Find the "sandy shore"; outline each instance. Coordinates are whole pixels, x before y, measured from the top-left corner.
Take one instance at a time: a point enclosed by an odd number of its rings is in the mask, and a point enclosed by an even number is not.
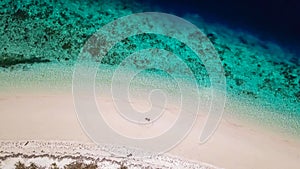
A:
[[[5,141],[28,141],[26,140],[77,142],[89,144],[93,142],[83,131],[77,118],[74,106],[71,87],[72,67],[60,66],[56,67],[52,66],[49,74],[49,69],[43,69],[41,66],[28,71],[20,72],[4,72],[0,73],[0,77],[3,81],[0,92],[0,140]],[[204,144],[199,144],[199,137],[206,119],[206,110],[202,109],[194,127],[191,132],[184,141],[167,153],[183,159],[211,164],[223,168],[246,169],[260,168],[269,169],[284,168],[295,169],[299,168],[300,154],[300,139],[285,134],[278,130],[260,126],[254,122],[238,119],[233,117],[232,112],[242,113],[246,114],[258,110],[250,107],[241,106],[237,103],[228,99],[223,118],[217,130],[211,139]],[[162,132],[161,128],[164,128],[172,124],[175,119],[178,105],[171,102],[167,106],[165,116],[156,124],[151,125],[137,126],[134,130],[130,129],[130,125],[119,117],[114,108],[111,98],[102,95],[101,97],[97,97],[97,101],[101,106],[107,121],[112,125],[114,129],[124,132],[123,134],[130,135],[136,137],[157,136]],[[145,100],[138,99],[131,102],[132,105],[139,109],[145,109],[149,106]],[[121,104],[126,104],[126,101],[121,101]]]
[[[197,122],[189,136],[180,144],[168,153],[187,159],[207,163],[226,168],[285,168],[288,166],[290,169],[299,167],[300,153],[300,141],[284,137],[254,126],[255,125],[246,124],[230,118],[225,115],[218,129],[212,138],[206,144],[199,144],[199,134],[204,123],[205,116],[200,115]],[[26,94],[12,94],[4,93],[0,95],[0,113],[1,111],[0,126],[1,140],[49,140],[72,141],[91,143],[91,141],[85,134],[81,128],[76,116],[71,93],[59,94],[50,94],[46,93]],[[104,111],[112,113],[111,104],[111,100],[107,98],[98,99],[105,107]],[[126,127],[122,123],[118,123],[118,127]],[[132,132],[135,135],[139,132]],[[151,133],[155,132],[154,129]]]

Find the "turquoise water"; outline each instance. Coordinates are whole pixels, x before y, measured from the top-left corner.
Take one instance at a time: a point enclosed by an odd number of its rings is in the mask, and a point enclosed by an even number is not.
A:
[[[81,49],[88,38],[104,25],[120,17],[134,13],[155,10],[151,5],[147,6],[135,2],[117,1],[107,1],[103,2],[93,1],[46,1],[42,2],[32,1],[21,2],[5,0],[0,2],[0,25],[0,71],[4,72],[13,71],[27,71],[33,64],[48,63],[56,63],[68,65],[74,65]],[[274,42],[260,39],[254,35],[242,30],[231,29],[224,25],[216,23],[209,23],[199,15],[195,14],[181,13],[181,16],[199,27],[209,38],[218,53],[225,71],[227,86],[227,93],[230,97],[237,98],[253,105],[257,105],[272,112],[263,116],[257,112],[248,116],[262,122],[267,116],[269,121],[277,121],[283,126],[291,126],[291,132],[300,134],[300,77],[299,56]],[[190,68],[201,87],[208,87],[210,83],[206,70],[201,60],[185,45],[175,39],[161,35],[149,34],[142,34],[126,38],[111,49],[102,62],[103,64],[116,65],[129,55],[142,49],[153,48],[163,49],[178,55]],[[182,73],[179,67],[176,67],[176,62],[169,61],[171,72]],[[146,61],[140,60],[135,64],[136,68],[142,68]],[[272,119],[278,116],[273,114],[280,114],[283,119]],[[148,72],[159,73],[155,69]]]

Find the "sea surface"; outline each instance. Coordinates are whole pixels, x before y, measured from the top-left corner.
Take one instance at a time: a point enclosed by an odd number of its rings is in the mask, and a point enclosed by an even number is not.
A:
[[[230,1],[224,2],[214,1],[149,1],[119,0],[102,1],[66,0],[24,1],[2,0],[0,4],[0,73],[21,73],[39,65],[43,68],[48,69],[48,65],[56,64],[70,66],[76,65],[78,56],[84,45],[92,35],[105,25],[121,17],[140,12],[164,12],[183,18],[195,25],[206,35],[215,49],[223,66],[226,79],[226,91],[229,98],[251,105],[265,111],[258,111],[241,115],[260,122],[278,126],[293,134],[300,135],[300,86],[299,23],[297,19],[299,15],[299,2],[295,1]],[[144,49],[153,48],[166,50],[179,56],[184,63],[188,66],[195,77],[200,87],[209,87],[211,83],[204,64],[190,48],[178,40],[167,36],[147,33],[131,36],[118,42],[100,62],[106,66],[117,67],[127,56]],[[165,61],[170,73],[180,74],[184,72],[178,64],[179,60],[173,61],[163,57],[151,58],[151,63],[146,60],[152,55],[147,55],[143,58],[135,58],[130,62],[133,69],[143,69],[147,73],[167,75],[158,69],[145,69],[150,64],[156,65]]]

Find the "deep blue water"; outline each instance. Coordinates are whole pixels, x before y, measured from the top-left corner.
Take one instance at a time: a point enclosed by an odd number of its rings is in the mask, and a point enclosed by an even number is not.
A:
[[[160,12],[164,12],[173,13],[180,16],[184,15],[186,13],[196,13],[203,17],[207,22],[215,22],[224,24],[233,29],[243,29],[255,33],[263,40],[273,41],[298,53],[299,55],[300,37],[300,1],[296,0],[174,0],[137,0],[137,1],[146,5],[155,6],[160,6]]]

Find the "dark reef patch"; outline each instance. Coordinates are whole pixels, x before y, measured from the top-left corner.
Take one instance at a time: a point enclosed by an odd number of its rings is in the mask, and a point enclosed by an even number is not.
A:
[[[212,43],[215,44],[216,43],[216,39],[217,39],[216,35],[212,33],[208,33],[207,36]]]
[[[16,19],[25,20],[29,18],[29,14],[24,10],[18,9],[13,15]]]
[[[52,62],[48,59],[41,58],[35,57],[29,58],[25,58],[23,54],[15,54],[7,53],[4,53],[0,54],[0,67],[4,68],[8,68],[19,64],[30,64],[39,63],[43,63]]]

